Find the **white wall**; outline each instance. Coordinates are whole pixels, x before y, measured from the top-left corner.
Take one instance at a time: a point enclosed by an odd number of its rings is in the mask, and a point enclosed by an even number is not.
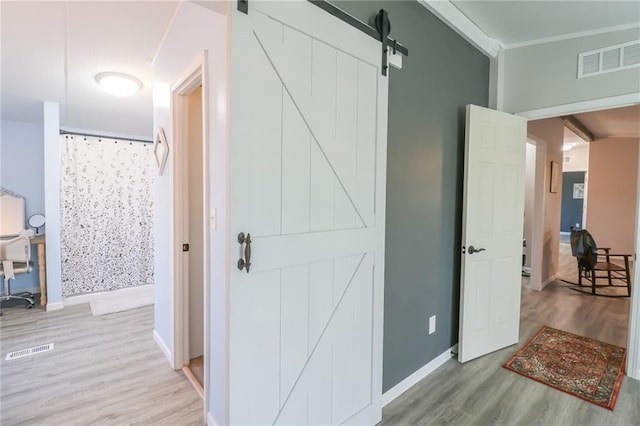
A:
[[[532,233],[533,223],[534,203],[535,195],[534,191],[535,187],[535,181],[536,149],[536,145],[527,142],[526,147],[526,163],[525,186],[525,204],[524,225],[523,236],[527,243],[527,247],[523,248],[526,255],[525,266],[531,267],[531,255]]]
[[[209,299],[210,315],[207,320],[209,332],[206,337],[208,360],[205,368],[205,391],[209,397],[205,403],[210,421],[219,424],[227,424],[225,392],[227,388],[226,366],[227,316],[228,255],[227,250],[229,238],[227,227],[227,169],[228,157],[227,134],[228,83],[227,18],[207,8],[185,1],[179,7],[153,64],[154,94],[154,128],[163,127],[171,150],[174,142],[170,103],[171,87],[198,58],[206,52],[204,83],[203,88],[204,104],[208,110],[205,120],[205,145],[209,151],[209,209],[216,212],[215,222],[211,219],[208,233],[210,248],[209,268],[210,274],[205,291]],[[181,242],[173,241],[172,235],[173,219],[172,214],[174,157],[170,151],[164,174],[157,179],[154,188],[155,202],[154,206],[155,274],[155,335],[170,352],[174,350],[174,321],[173,285],[174,267],[172,257],[172,249]]]
[[[528,136],[538,142],[543,142],[546,152],[546,160],[544,182],[544,211],[541,272],[541,282],[543,287],[554,279],[558,271],[559,239],[562,189],[560,184],[557,193],[550,193],[551,172],[551,161],[559,162],[560,169],[558,173],[562,173],[562,146],[564,138],[564,126],[560,118],[530,121],[528,122]]]
[[[45,194],[45,211],[47,231],[46,262],[47,286],[47,310],[59,309],[63,307],[61,271],[61,235],[60,192],[61,162],[61,148],[59,131],[60,127],[59,114],[59,104],[55,102],[43,101],[44,164]]]
[[[577,79],[577,62],[579,53],[640,39],[640,29],[625,30],[516,48],[507,49],[504,54],[504,99],[505,111],[516,113],[591,100],[640,93],[640,78],[638,78],[638,68],[634,68],[600,75]]]
[[[568,151],[563,152],[563,159],[564,161],[564,157],[569,157],[571,161],[565,162],[563,161],[563,172],[584,171],[588,171],[589,165],[589,144],[582,144],[573,148]]]

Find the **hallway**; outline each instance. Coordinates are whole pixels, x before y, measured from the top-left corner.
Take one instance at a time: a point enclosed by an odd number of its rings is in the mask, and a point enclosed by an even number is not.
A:
[[[522,288],[520,339],[518,344],[463,364],[452,359],[383,409],[383,425],[428,425],[432,424],[473,425],[497,424],[524,425],[640,425],[640,381],[625,377],[613,412],[508,371],[501,366],[544,325],[600,340],[623,347],[627,346],[629,298],[610,298],[589,296],[570,290],[565,282],[555,281],[539,292]],[[575,259],[571,257],[569,245],[561,245],[560,277],[574,281],[577,273]]]

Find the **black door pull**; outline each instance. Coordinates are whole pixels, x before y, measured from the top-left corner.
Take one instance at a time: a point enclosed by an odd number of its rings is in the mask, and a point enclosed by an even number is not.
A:
[[[251,240],[249,232],[246,236],[242,232],[238,234],[238,241],[240,245],[244,244],[244,258],[240,258],[237,263],[238,270],[246,269],[246,272],[249,273],[251,264]]]

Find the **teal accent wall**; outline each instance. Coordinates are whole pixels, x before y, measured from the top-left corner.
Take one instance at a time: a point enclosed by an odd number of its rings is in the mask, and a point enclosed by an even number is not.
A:
[[[391,23],[391,36],[409,48],[409,56],[403,59],[403,70],[390,70],[388,143],[387,200],[384,332],[383,391],[388,390],[458,342],[459,280],[465,113],[467,103],[487,107],[489,86],[489,59],[415,1],[337,1],[337,6],[366,22],[382,8],[388,11]],[[428,335],[428,318],[437,315],[436,334]]]

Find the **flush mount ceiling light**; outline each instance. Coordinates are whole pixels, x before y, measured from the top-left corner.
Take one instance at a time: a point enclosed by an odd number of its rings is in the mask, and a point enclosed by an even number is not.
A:
[[[114,72],[104,72],[97,75],[95,78],[99,85],[110,94],[123,97],[131,95],[142,88],[142,82],[138,79],[132,76],[126,74]]]

